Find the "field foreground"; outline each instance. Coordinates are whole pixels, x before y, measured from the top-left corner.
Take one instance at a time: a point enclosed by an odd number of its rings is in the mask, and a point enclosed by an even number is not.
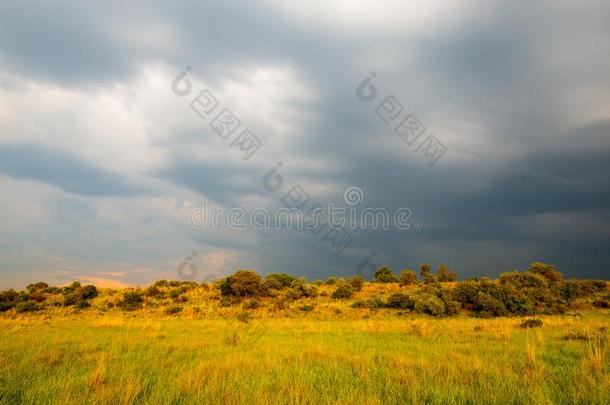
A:
[[[542,316],[543,327],[523,330],[520,318],[477,319],[464,317],[441,319],[390,314],[361,319],[315,319],[307,315],[284,318],[257,318],[244,322],[234,319],[210,319],[136,316],[128,313],[79,315],[62,317],[28,316],[0,319],[0,404],[29,403],[94,404],[101,403],[220,403],[226,404],[317,403],[610,403],[609,359],[605,326],[610,324],[610,313],[605,310],[569,316]]]

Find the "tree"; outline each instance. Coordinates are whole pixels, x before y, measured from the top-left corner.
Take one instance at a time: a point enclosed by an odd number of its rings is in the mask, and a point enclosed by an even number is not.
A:
[[[355,291],[361,291],[364,286],[365,283],[363,278],[359,276],[355,276],[348,279],[349,283],[354,290]]]
[[[344,299],[351,298],[354,292],[351,286],[347,284],[342,284],[344,285],[339,285],[335,291],[330,295],[334,299]]]
[[[433,283],[437,281],[437,277],[433,275],[431,275],[431,269],[430,265],[426,264],[422,264],[420,268],[420,272],[424,280],[424,284],[428,284]]]
[[[440,282],[451,282],[456,281],[457,277],[457,273],[453,272],[450,272],[445,265],[441,265],[437,270],[437,275],[439,283]]]
[[[417,284],[418,282],[417,276],[415,272],[414,271],[409,269],[404,269],[400,274],[400,284],[403,285],[410,285]]]
[[[292,283],[296,278],[285,273],[272,273],[267,276],[265,280],[269,288],[279,290],[283,289],[287,287],[290,287]]]
[[[384,283],[398,282],[398,278],[394,275],[392,270],[391,268],[387,266],[382,266],[384,267],[380,267],[375,273],[374,276],[377,282]]]
[[[557,282],[563,280],[563,274],[555,270],[555,266],[541,262],[534,262],[530,264],[529,272],[540,275],[544,277],[551,282]]]
[[[261,276],[254,271],[246,270],[241,270],[232,275],[230,279],[230,287],[233,294],[241,297],[248,296],[255,296],[261,293],[262,289],[262,281]]]

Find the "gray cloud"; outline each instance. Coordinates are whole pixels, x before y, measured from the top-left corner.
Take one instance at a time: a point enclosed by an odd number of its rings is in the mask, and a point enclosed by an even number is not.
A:
[[[43,147],[34,140],[0,145],[0,169],[12,178],[42,181],[83,197],[128,196],[114,210],[138,213],[143,229],[154,229],[153,236],[139,240],[135,250],[116,248],[111,259],[145,263],[146,246],[187,254],[194,248],[240,252],[231,265],[267,271],[285,271],[315,277],[352,273],[364,255],[376,251],[375,261],[397,267],[415,267],[424,262],[454,266],[462,275],[494,274],[538,260],[553,262],[568,275],[604,277],[610,258],[605,228],[609,228],[610,117],[607,112],[610,90],[610,8],[603,0],[573,5],[540,0],[524,7],[517,3],[476,1],[464,5],[450,16],[412,25],[408,8],[388,11],[378,18],[369,13],[353,13],[355,6],[338,16],[330,6],[299,15],[298,8],[273,6],[271,2],[185,3],[133,2],[122,6],[61,3],[3,5],[0,11],[0,74],[86,93],[92,89],[126,88],[132,104],[157,103],[172,107],[182,102],[167,90],[167,99],[144,100],[134,85],[143,67],[161,65],[177,73],[190,64],[194,75],[215,90],[255,88],[254,71],[286,66],[296,73],[292,79],[312,92],[313,98],[283,97],[273,109],[290,108],[294,134],[275,126],[273,114],[263,117],[256,108],[264,99],[222,99],[238,112],[245,105],[255,111],[245,123],[264,139],[265,151],[248,163],[227,151],[202,120],[201,125],[173,117],[141,113],[151,149],[140,153],[159,153],[153,165],[118,175],[101,161],[85,162],[81,156]],[[277,205],[282,192],[272,195],[260,187],[261,176],[280,160],[287,185],[301,184],[317,202],[341,201],[344,187],[355,184],[366,191],[366,205],[388,208],[410,207],[424,231],[354,232],[355,244],[340,257],[313,236],[296,232],[190,232],[180,214],[157,211],[151,199],[132,209],[133,198],[152,198],[130,179],[143,174],[169,197],[194,202],[204,196],[227,208],[248,201]],[[393,94],[450,149],[434,168],[427,166],[422,155],[406,145],[375,115],[374,108],[384,95]],[[355,98],[356,85],[373,70],[379,99],[366,105]],[[68,240],[72,231],[61,208],[52,207],[58,234]],[[69,218],[96,217],[88,203],[79,201]],[[112,251],[112,234],[119,240],[128,225],[113,225],[108,228],[107,252]],[[59,250],[36,239],[48,251]],[[396,23],[399,15],[405,15],[405,24]],[[150,134],[165,133],[161,141]],[[184,114],[193,113],[185,103]]]
[[[143,189],[139,186],[130,183],[120,176],[96,167],[70,154],[59,149],[50,149],[42,146],[23,144],[1,144],[0,149],[0,171],[16,179],[25,179],[39,181],[54,185],[68,192],[89,196],[132,196],[143,193]]]

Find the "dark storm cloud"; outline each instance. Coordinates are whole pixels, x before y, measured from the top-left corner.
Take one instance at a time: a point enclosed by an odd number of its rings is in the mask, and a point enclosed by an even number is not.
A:
[[[591,94],[590,110],[605,110],[603,94],[610,88],[609,6],[598,1],[581,7],[542,1],[524,6],[513,2],[472,2],[446,26],[394,33],[372,25],[359,30],[342,27],[340,18],[331,28],[302,20],[290,20],[274,9],[250,2],[211,3],[187,2],[176,4],[150,2],[103,6],[80,3],[21,3],[0,8],[0,67],[28,78],[47,80],[69,87],[101,86],[129,80],[142,64],[160,62],[180,72],[187,64],[193,66],[193,73],[214,87],[228,79],[240,81],[235,69],[251,66],[292,66],[300,80],[316,94],[315,101],[293,104],[309,118],[301,122],[289,146],[272,158],[290,168],[291,158],[316,157],[336,164],[325,170],[301,169],[293,174],[293,182],[325,185],[328,191],[311,194],[316,202],[341,201],[344,186],[357,185],[366,192],[366,206],[413,209],[415,222],[423,223],[424,231],[354,232],[355,244],[340,257],[313,237],[294,232],[260,232],[255,243],[239,235],[192,234],[194,242],[222,248],[234,248],[244,253],[240,266],[251,267],[248,258],[256,257],[259,271],[286,271],[313,276],[351,273],[363,256],[374,250],[378,264],[415,267],[421,262],[446,263],[467,275],[493,274],[538,259],[556,263],[569,275],[604,276],[610,259],[604,234],[581,234],[569,240],[559,235],[528,232],[530,218],[547,214],[574,216],[577,227],[583,213],[593,213],[608,227],[610,124],[571,109],[578,95]],[[167,152],[167,160],[149,175],[228,206],[247,196],[267,196],[259,181],[264,172],[237,159],[219,162],[188,158],[178,152],[184,145],[206,146],[206,139],[181,128],[158,145]],[[135,195],[139,192],[120,177],[59,152],[29,145],[4,146],[0,150],[0,167],[12,177],[34,179],[59,186],[66,191],[86,195]],[[363,104],[354,96],[358,83],[374,70],[380,98],[392,93],[449,147],[447,154],[435,167],[427,167],[423,158],[405,145],[374,113],[374,103]],[[159,29],[167,33],[171,46],[152,40]],[[479,129],[477,133],[465,132],[460,124]],[[439,111],[454,119],[444,122]],[[603,95],[596,101],[592,88]]]
[[[140,186],[130,184],[121,176],[96,167],[66,152],[56,149],[52,149],[41,146],[26,144],[0,144],[0,171],[15,179],[24,179],[38,181],[56,186],[68,192],[88,196],[132,196],[144,193]]]

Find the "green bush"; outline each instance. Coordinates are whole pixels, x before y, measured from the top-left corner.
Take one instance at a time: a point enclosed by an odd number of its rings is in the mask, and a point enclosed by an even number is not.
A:
[[[309,305],[306,305],[299,307],[299,310],[305,312],[309,312],[314,310],[314,306]]]
[[[385,307],[386,305],[383,301],[378,298],[375,298],[377,297],[366,300],[358,300],[353,303],[352,303],[351,307],[354,308],[365,308],[369,309],[374,310]]]
[[[534,262],[530,264],[529,272],[543,276],[546,279],[551,282],[557,282],[563,279],[562,273],[556,271],[554,266],[552,265],[540,262]]]
[[[259,308],[261,305],[259,301],[255,300],[250,300],[244,304],[244,309],[248,309],[253,310]]]
[[[441,265],[437,270],[437,277],[439,282],[453,282],[457,280],[457,273],[453,272],[450,272],[445,265]]]
[[[354,291],[360,291],[363,289],[365,282],[363,278],[359,276],[354,276],[347,280],[347,281],[350,285]]]
[[[16,304],[14,308],[17,313],[21,313],[28,312],[37,311],[41,308],[40,307],[36,302],[32,301],[23,301],[25,302],[20,302]]]
[[[331,298],[336,299],[347,299],[352,297],[354,293],[354,291],[351,286],[350,286],[346,284],[345,285],[341,285],[337,287],[335,291],[331,294]]]
[[[49,286],[47,283],[43,282],[38,282],[34,284],[29,284],[26,288],[27,291],[31,293],[37,291],[42,291],[46,290]]]
[[[327,285],[335,285],[337,281],[336,277],[332,276],[325,281],[326,286]]]
[[[91,305],[88,300],[81,299],[77,301],[75,305],[77,309],[84,309],[90,307]]]
[[[174,315],[179,313],[183,311],[183,307],[179,306],[171,306],[166,309],[165,312],[168,315]]]
[[[442,300],[435,296],[430,294],[423,294],[415,298],[415,303],[414,308],[415,312],[417,312],[429,315],[438,317],[446,315],[446,309],[445,305]]]
[[[160,299],[164,297],[164,293],[158,288],[157,283],[156,283],[146,289],[145,291],[145,295],[151,297],[155,298]]]
[[[286,288],[291,286],[293,282],[296,278],[285,273],[273,273],[268,275],[265,279],[268,288],[279,290]]]
[[[490,295],[483,292],[479,292],[477,296],[477,301],[475,310],[478,316],[483,317],[494,317],[505,316],[509,314],[504,304],[499,300]]]
[[[307,283],[305,278],[300,278],[298,279],[294,279],[291,283],[291,290],[288,294],[293,299],[297,299],[301,297],[313,298],[318,296],[318,290],[316,286],[308,284]]]
[[[398,278],[394,275],[392,269],[387,266],[383,266],[385,267],[381,267],[375,272],[374,277],[377,282],[383,283],[387,283],[398,282]]]
[[[96,286],[92,285],[86,285],[80,288],[80,295],[81,299],[86,300],[92,299],[98,296],[99,294],[97,289]]]
[[[222,280],[219,287],[222,295],[227,296],[252,297],[260,295],[264,293],[265,287],[263,284],[262,279],[256,272],[247,270],[241,270]]]
[[[404,294],[400,293],[396,293],[389,296],[386,305],[389,308],[402,309],[406,309],[413,310],[415,307],[415,301],[408,296]]]
[[[79,295],[75,292],[69,292],[64,294],[64,298],[63,303],[64,306],[68,306],[75,305],[80,299]]]
[[[39,303],[44,302],[47,298],[45,294],[40,291],[36,291],[29,294],[29,299]]]
[[[121,308],[125,310],[135,310],[140,308],[143,301],[143,296],[142,292],[138,291],[128,291],[123,293],[123,297],[120,303]]]
[[[429,284],[435,281],[436,277],[431,274],[431,269],[430,265],[426,264],[422,264],[420,267],[420,273],[423,278],[424,285],[425,284]]]
[[[400,283],[402,286],[407,285],[413,285],[418,283],[418,279],[416,273],[412,270],[408,269],[404,269],[406,270],[401,271],[399,278]]]
[[[19,301],[20,295],[19,293],[12,289],[0,292],[0,312],[4,312],[9,310],[16,306]]]

